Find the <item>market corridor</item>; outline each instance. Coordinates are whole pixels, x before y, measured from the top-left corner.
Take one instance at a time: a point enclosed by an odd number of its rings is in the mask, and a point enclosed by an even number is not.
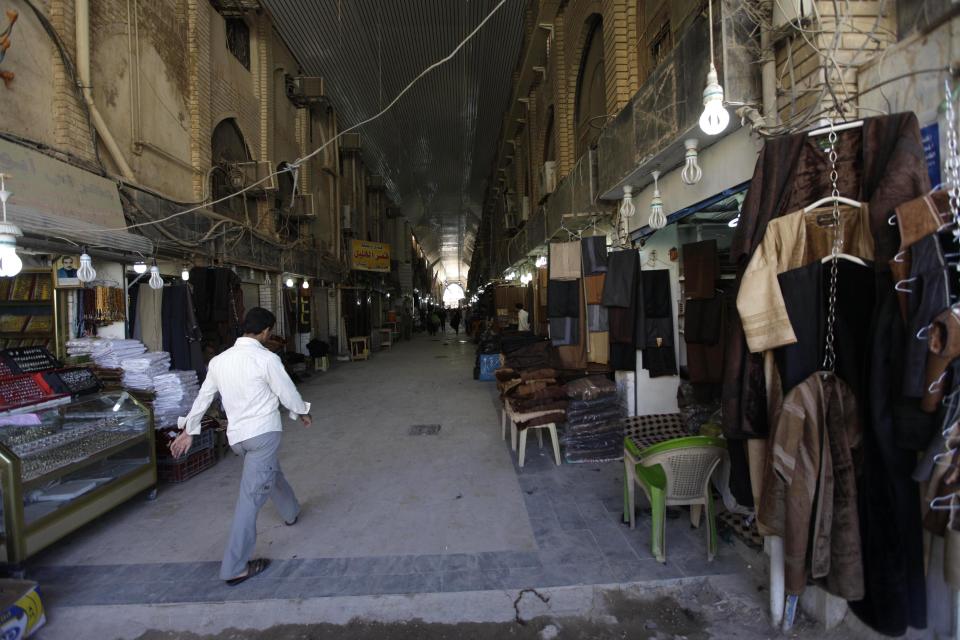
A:
[[[733,545],[722,545],[718,559],[707,564],[703,532],[691,530],[687,518],[668,521],[669,558],[666,566],[653,561],[649,551],[649,521],[643,518],[633,532],[620,525],[622,473],[620,464],[555,466],[533,443],[529,463],[519,472],[507,444],[501,439],[493,386],[471,379],[474,345],[449,335],[445,339],[420,337],[380,353],[368,362],[343,363],[301,385],[303,397],[314,404],[315,425],[309,430],[287,422],[281,462],[305,509],[297,526],[285,527],[269,504],[260,515],[257,555],[274,559],[266,574],[232,589],[218,579],[217,572],[237,492],[241,461],[232,455],[186,484],[163,488],[155,503],[136,499],[57,544],[28,564],[29,576],[41,582],[50,609],[83,605],[220,602],[271,598],[282,599],[353,595],[428,593],[625,582],[742,572],[746,566]],[[414,425],[441,425],[437,435],[410,435]]]

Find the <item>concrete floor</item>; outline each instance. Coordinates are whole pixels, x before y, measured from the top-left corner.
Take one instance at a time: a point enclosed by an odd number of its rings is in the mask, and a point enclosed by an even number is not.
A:
[[[285,528],[269,504],[260,516],[257,554],[275,559],[267,573],[231,589],[216,578],[237,489],[241,461],[232,456],[183,485],[162,487],[155,503],[136,499],[43,552],[28,564],[28,576],[39,581],[52,618],[45,637],[70,632],[67,621],[113,605],[148,608],[183,603],[309,602],[318,598],[431,594],[630,583],[658,583],[715,576],[747,575],[751,556],[737,545],[726,543],[713,563],[706,562],[705,531],[691,529],[687,517],[667,520],[668,563],[655,563],[649,551],[649,518],[640,518],[634,531],[621,525],[622,465],[553,465],[548,447],[539,451],[534,439],[525,469],[518,469],[508,443],[501,441],[495,387],[471,379],[475,346],[450,336],[440,339],[421,337],[377,354],[368,362],[343,363],[301,385],[301,393],[314,404],[315,425],[309,430],[287,422],[281,462],[305,509],[298,525]],[[438,435],[408,435],[411,425],[442,424]]]

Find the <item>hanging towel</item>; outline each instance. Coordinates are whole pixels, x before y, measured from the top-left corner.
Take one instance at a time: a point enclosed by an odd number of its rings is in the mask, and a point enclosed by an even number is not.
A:
[[[602,304],[608,307],[633,307],[636,283],[639,266],[638,252],[633,250],[616,251],[610,255],[607,275],[603,291]]]
[[[608,332],[590,332],[588,335],[588,343],[589,347],[588,358],[589,362],[601,364],[608,364],[610,355],[609,336]]]
[[[608,308],[598,304],[596,305],[588,305],[587,309],[588,321],[588,330],[594,332],[605,332],[609,331]]]
[[[137,307],[135,337],[141,340],[149,351],[163,351],[163,319],[162,312],[163,290],[154,290],[147,284],[143,283],[139,285]]]
[[[580,284],[578,280],[568,281],[562,281],[550,280],[548,285],[547,314],[549,318],[579,317],[580,291]]]
[[[716,240],[709,240],[700,242],[686,244],[682,246],[684,284],[686,297],[693,298],[713,298],[715,293],[716,282],[719,278],[719,260]]]
[[[607,272],[608,268],[608,260],[605,236],[594,236],[583,238],[581,242],[583,271],[585,275],[594,275]]]
[[[549,321],[551,341],[554,346],[572,345],[577,344],[579,337],[579,319],[576,317],[566,317],[562,318],[550,318]]]
[[[549,276],[551,280],[574,280],[581,277],[581,259],[580,242],[568,242],[566,243],[551,243],[549,253]]]
[[[584,278],[586,293],[586,302],[590,305],[598,305],[602,303],[603,290],[606,274],[587,276]]]

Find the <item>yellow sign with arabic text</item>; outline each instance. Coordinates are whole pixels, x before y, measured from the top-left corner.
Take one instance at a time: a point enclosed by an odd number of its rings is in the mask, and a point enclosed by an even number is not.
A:
[[[374,242],[359,240],[352,240],[352,269],[359,270],[390,273],[391,268],[391,249],[390,245],[386,243]]]

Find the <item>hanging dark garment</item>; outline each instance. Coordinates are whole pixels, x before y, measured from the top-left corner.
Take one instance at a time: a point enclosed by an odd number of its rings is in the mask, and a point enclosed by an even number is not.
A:
[[[547,302],[549,318],[579,317],[580,280],[570,280],[566,281],[550,280],[548,284],[548,298]]]
[[[629,307],[633,306],[639,271],[639,261],[638,252],[633,250],[624,250],[614,252],[609,255],[608,271],[604,287],[602,302],[606,307]]]
[[[938,236],[934,233],[918,241],[911,246],[910,281],[904,285],[910,289],[906,309],[908,321],[905,345],[903,396],[921,399],[927,391],[926,370],[929,348],[927,338],[917,337],[919,332],[930,324],[937,315],[950,306],[949,270],[945,261]]]
[[[684,336],[687,344],[701,344],[711,345],[719,343],[722,333],[722,326],[724,299],[720,296],[708,299],[691,299],[686,301],[684,313]]]
[[[685,295],[690,298],[713,298],[716,290],[716,283],[719,278],[719,260],[716,240],[709,240],[700,242],[682,245],[682,257]]]
[[[677,369],[674,339],[673,309],[669,269],[641,270],[641,290],[637,292],[637,298],[643,300],[642,307],[638,310],[635,328],[635,344],[643,350],[642,364],[651,377],[677,375]]]
[[[609,320],[608,309],[601,305],[587,305],[588,326],[588,330],[592,332],[605,332],[609,331]]]
[[[635,347],[634,337],[635,335],[635,314],[633,309],[620,307],[611,307],[607,309],[608,313],[609,330],[611,343],[626,344],[633,348]]]
[[[214,287],[214,269],[206,267],[195,267],[190,270],[190,281],[193,288],[195,306],[197,321],[202,324],[211,321],[212,305],[211,295]]]
[[[637,363],[635,345],[629,344],[615,343],[611,342],[610,349],[610,365],[614,370],[631,371],[635,371]]]
[[[651,378],[666,376],[673,376],[677,375],[677,368],[675,350],[671,345],[670,347],[648,347],[643,350],[642,355],[643,368],[647,370]]]
[[[882,265],[896,253],[896,235],[886,221],[897,205],[929,192],[929,180],[916,115],[911,113],[864,118],[862,128],[839,132],[837,145],[840,194],[868,203],[875,240],[875,259]],[[799,209],[831,192],[829,161],[819,143],[821,138],[810,138],[805,132],[766,140],[760,153],[731,246],[731,260],[742,271],[762,240],[769,220]],[[728,438],[764,438],[768,430],[768,415],[765,396],[762,355],[748,353],[739,316],[730,317],[725,364],[723,403],[723,429]]]
[[[606,273],[608,269],[608,259],[605,236],[590,236],[582,239],[581,243],[583,272],[585,276]]]
[[[190,325],[193,315],[191,309],[192,303],[189,285],[176,285],[164,287],[162,304],[163,340],[163,350],[170,353],[171,363],[171,370],[191,370],[195,369],[191,351],[191,342],[197,337],[196,327]]]
[[[554,346],[563,346],[576,344],[579,338],[579,322],[577,317],[572,317],[568,318],[550,318],[549,321],[551,341]]]

